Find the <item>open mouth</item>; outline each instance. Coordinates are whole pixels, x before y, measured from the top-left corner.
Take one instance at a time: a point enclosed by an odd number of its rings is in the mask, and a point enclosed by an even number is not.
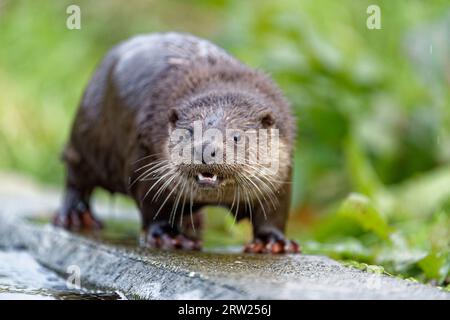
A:
[[[198,173],[196,176],[196,180],[199,185],[203,187],[216,187],[219,185],[220,181],[219,177],[215,174],[208,173],[206,172],[201,172],[203,173]]]

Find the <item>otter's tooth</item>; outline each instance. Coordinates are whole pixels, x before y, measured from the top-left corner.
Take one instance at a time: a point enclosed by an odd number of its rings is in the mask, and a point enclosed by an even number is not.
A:
[[[212,179],[211,177],[212,181],[216,181],[217,179],[217,175],[213,175]]]

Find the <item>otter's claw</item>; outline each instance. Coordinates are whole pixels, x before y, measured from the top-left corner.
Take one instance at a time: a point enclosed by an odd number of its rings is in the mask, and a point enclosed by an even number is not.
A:
[[[97,219],[94,216],[89,210],[80,211],[76,210],[72,210],[66,214],[60,213],[56,214],[53,220],[53,224],[56,226],[61,227],[68,230],[78,231],[83,230],[83,231],[90,230],[97,230],[103,227],[102,223]]]
[[[273,254],[294,253],[300,253],[301,251],[300,247],[295,241],[282,239],[275,240],[271,239],[267,241],[262,240],[257,238],[253,241],[245,246],[244,252],[249,253],[269,253]]]
[[[167,230],[167,226],[155,225],[152,225],[147,232],[143,232],[141,236],[141,245],[145,247],[156,248],[167,250],[179,249],[184,250],[200,250],[202,246],[201,241],[196,239],[191,239],[175,230]]]
[[[182,249],[183,250],[201,250],[201,245],[200,241],[190,239],[180,234],[175,237],[172,237],[166,234],[159,236],[148,236],[144,244],[143,245],[147,247],[163,249],[164,250]]]

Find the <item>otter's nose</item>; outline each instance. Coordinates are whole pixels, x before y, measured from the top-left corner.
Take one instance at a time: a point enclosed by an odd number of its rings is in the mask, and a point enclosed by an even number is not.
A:
[[[202,164],[210,164],[217,163],[218,161],[217,156],[216,158],[218,152],[217,147],[213,146],[210,146],[212,147],[208,150],[209,149],[205,147],[203,148],[202,159]]]
[[[201,163],[205,165],[220,163],[222,159],[220,159],[221,154],[222,156],[222,151],[221,147],[216,145],[216,144],[209,142],[205,142],[200,146],[194,147],[194,160],[198,163],[202,162]]]

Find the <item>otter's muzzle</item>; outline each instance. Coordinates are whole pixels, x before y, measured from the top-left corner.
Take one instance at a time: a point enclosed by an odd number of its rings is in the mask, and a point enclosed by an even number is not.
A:
[[[216,174],[204,173],[198,173],[196,177],[196,180],[198,184],[202,187],[213,187],[211,188],[217,187],[219,183],[219,179],[217,175]]]

